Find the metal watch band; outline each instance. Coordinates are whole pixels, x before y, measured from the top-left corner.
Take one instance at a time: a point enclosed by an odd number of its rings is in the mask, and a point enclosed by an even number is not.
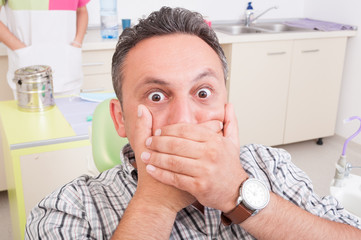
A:
[[[222,219],[224,222],[224,223],[228,225],[232,223],[236,224],[240,224],[253,214],[253,211],[249,210],[248,208],[244,206],[245,205],[241,203],[235,207],[231,212],[227,213],[222,213]]]

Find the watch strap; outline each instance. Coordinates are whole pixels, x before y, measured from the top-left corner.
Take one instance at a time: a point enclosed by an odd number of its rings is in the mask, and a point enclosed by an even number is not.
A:
[[[222,213],[221,217],[222,217],[223,222],[227,225],[232,224],[230,223],[238,224],[242,223],[244,221],[253,214],[253,211],[252,211],[245,206],[243,205],[245,204],[241,203],[235,207],[231,212],[227,213]]]
[[[241,201],[233,210],[227,213],[223,213],[222,211],[221,217],[222,221],[227,225],[229,225],[232,223],[239,224],[241,223],[253,214],[253,212],[246,207]],[[249,179],[248,177],[241,183],[240,188],[241,188],[244,182],[245,182]]]

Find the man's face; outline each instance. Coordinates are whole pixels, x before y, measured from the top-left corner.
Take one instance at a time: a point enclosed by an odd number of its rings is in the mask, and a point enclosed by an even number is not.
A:
[[[133,140],[132,134],[134,131],[137,114],[137,108],[139,104],[145,105],[151,112],[153,119],[153,132],[157,129],[167,125],[178,123],[201,123],[210,120],[218,120],[223,122],[224,118],[224,109],[227,99],[223,70],[222,65],[218,56],[211,47],[198,37],[184,34],[175,34],[146,39],[137,44],[129,53],[125,60],[124,73],[124,80],[122,89],[123,97],[123,109],[122,114],[125,133],[131,143]]]

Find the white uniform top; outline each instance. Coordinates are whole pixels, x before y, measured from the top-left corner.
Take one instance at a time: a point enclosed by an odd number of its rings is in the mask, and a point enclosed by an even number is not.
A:
[[[80,89],[82,82],[81,53],[81,49],[71,46],[71,42],[74,40],[76,32],[76,9],[86,4],[89,0],[10,0],[0,0],[0,5],[5,5],[5,11],[8,27],[12,33],[24,43],[27,47],[13,51],[8,48],[8,56],[9,66],[7,75],[7,79],[10,86],[13,90],[17,87],[13,81],[14,71],[24,66],[39,65],[47,65],[51,67],[53,71],[53,84],[55,93],[67,92]]]

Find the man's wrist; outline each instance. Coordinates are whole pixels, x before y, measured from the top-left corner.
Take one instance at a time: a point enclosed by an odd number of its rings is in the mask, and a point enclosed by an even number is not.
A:
[[[232,197],[228,204],[224,204],[225,208],[223,209],[221,209],[223,213],[228,213],[234,210],[237,206],[238,205],[237,200],[239,196],[239,189],[242,184],[250,177],[248,175],[241,178],[239,178],[237,183],[236,184],[237,187],[233,187],[232,189],[233,193]]]
[[[161,201],[158,200],[160,199],[155,199],[153,195],[145,194],[141,193],[140,194],[138,190],[137,191],[131,201],[138,205],[144,212],[152,212],[161,214],[170,217],[174,216],[175,217],[179,210],[175,207],[170,204],[167,204]]]
[[[242,182],[239,188],[239,195],[236,206],[231,212],[222,213],[222,220],[227,226],[231,223],[240,224],[251,216],[256,214],[268,205],[270,199],[270,195],[269,190],[266,185],[261,181],[257,179],[253,178],[248,178]]]

